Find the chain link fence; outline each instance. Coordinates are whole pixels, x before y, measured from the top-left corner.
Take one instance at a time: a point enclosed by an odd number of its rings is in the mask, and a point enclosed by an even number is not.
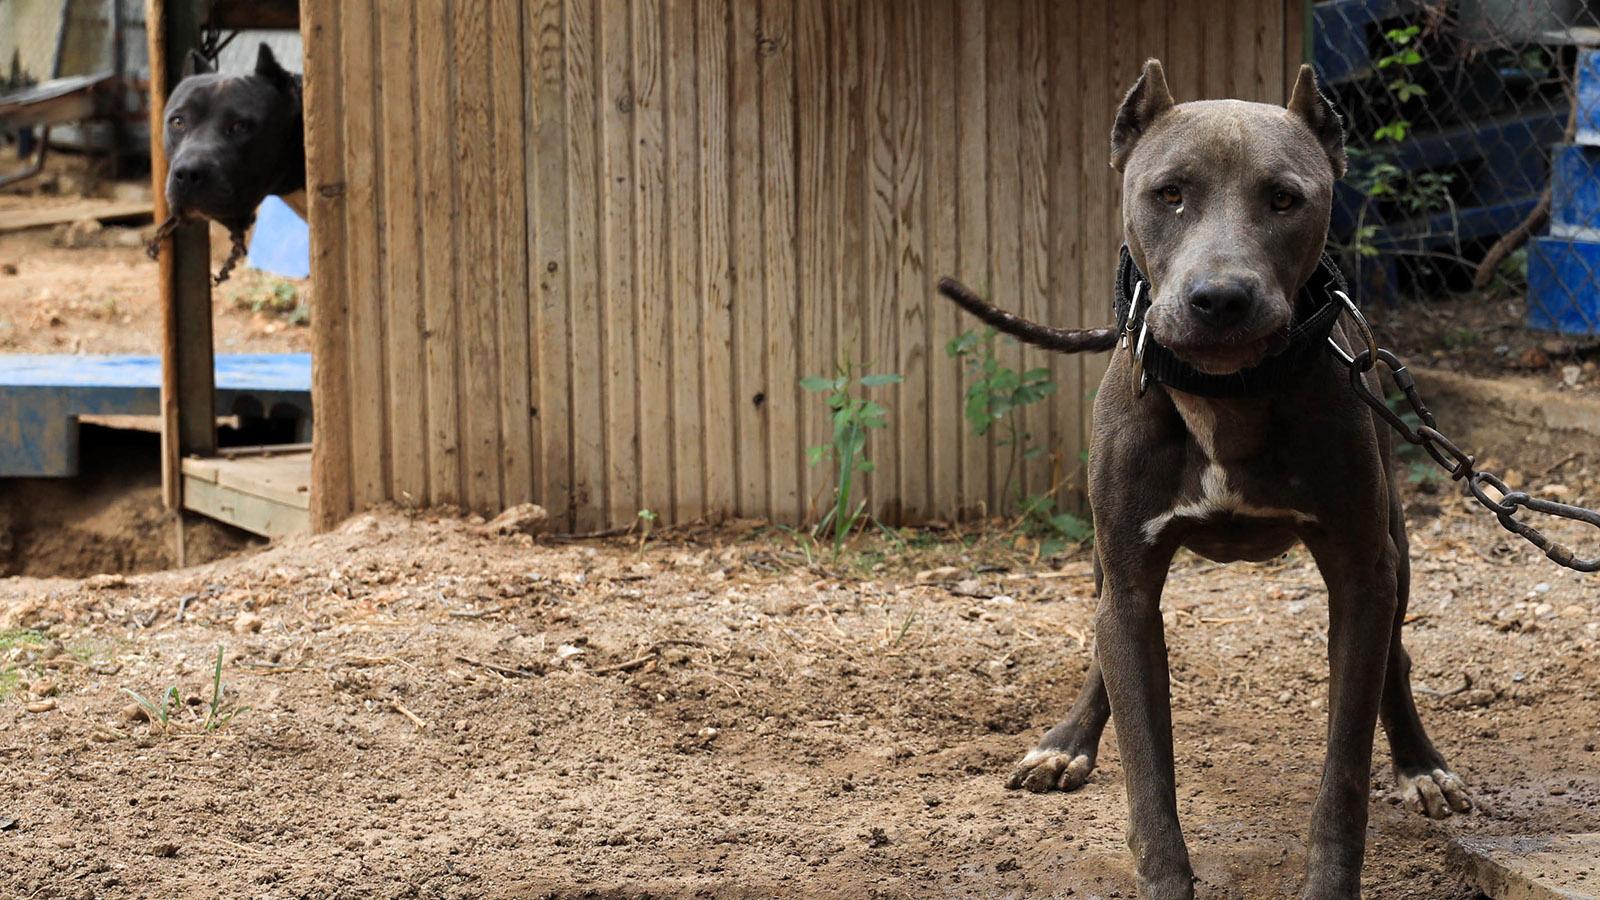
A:
[[[1336,198],[1331,239],[1364,303],[1386,302],[1451,292],[1490,291],[1527,298],[1527,327],[1577,336],[1600,336],[1600,0],[1323,0],[1313,4],[1314,65],[1347,121],[1351,166]]]

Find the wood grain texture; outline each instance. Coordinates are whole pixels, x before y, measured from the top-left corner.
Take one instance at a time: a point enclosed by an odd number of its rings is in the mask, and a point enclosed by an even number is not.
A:
[[[428,463],[426,451],[428,411],[426,403],[396,401],[410,397],[424,379],[421,265],[418,249],[423,227],[418,189],[420,138],[417,126],[416,5],[412,0],[400,0],[378,18],[380,68],[397,73],[383,80],[380,90],[379,141],[384,150],[378,191],[384,210],[382,235],[382,293],[379,299],[385,306],[387,381],[384,387],[387,429],[388,497],[407,505],[424,502],[428,495]]]
[[[577,442],[572,419],[572,364],[570,343],[573,315],[569,304],[571,276],[568,236],[571,224],[568,213],[569,187],[567,109],[567,42],[563,0],[537,0],[524,16],[528,122],[525,159],[529,208],[527,212],[530,268],[530,357],[532,368],[533,439],[537,476],[534,499],[546,505],[554,522],[574,527],[573,453]]]
[[[762,350],[766,368],[768,437],[766,463],[770,517],[797,525],[803,504],[799,478],[804,456],[798,409],[802,403],[799,366],[800,326],[797,313],[798,293],[806,287],[796,280],[796,196],[795,189],[793,0],[763,0],[757,49],[761,68],[762,238],[762,290],[765,299],[766,319]]]
[[[460,202],[454,164],[454,128],[429,128],[421,142],[420,184],[424,225],[419,250],[423,271],[423,376],[419,400],[427,406],[428,504],[442,505],[459,504],[463,498],[459,410],[465,398],[457,364],[457,311],[455,301],[457,255],[454,224]],[[443,4],[418,1],[418,128],[425,123],[446,123],[452,120],[452,97],[449,47],[450,9]]]
[[[450,63],[453,92],[451,126],[456,135],[453,162],[457,184],[457,208],[452,222],[456,232],[455,304],[459,334],[458,378],[472,391],[459,404],[465,507],[475,510],[490,510],[500,507],[500,371],[498,361],[499,304],[496,298],[494,163],[490,103],[492,88],[486,1],[452,4],[453,53]]]
[[[662,3],[663,105],[665,112],[667,219],[663,236],[668,263],[669,334],[663,346],[666,368],[663,390],[670,393],[670,426],[663,437],[670,442],[670,509],[664,506],[658,512],[678,522],[700,519],[707,510],[707,457],[705,441],[704,364],[708,339],[702,337],[702,277],[699,238],[701,186],[697,52],[697,2],[668,2]]]
[[[607,473],[601,341],[603,335],[600,270],[600,158],[596,127],[600,56],[596,41],[596,8],[601,0],[569,0],[566,6],[566,105],[568,230],[569,256],[565,264],[569,279],[570,317],[568,324],[570,363],[570,434],[573,477],[569,503],[575,527],[581,531],[601,527],[609,521],[605,490]]]
[[[331,4],[311,4],[302,18],[302,35],[307,82],[304,95],[307,163],[307,196],[310,228],[314,237],[311,255],[312,290],[317,304],[312,323],[314,421],[311,512],[314,528],[326,529],[356,509],[351,488],[353,443],[348,357],[353,353],[348,326],[349,297],[345,276],[350,238],[345,227],[343,192],[347,187],[341,122],[345,114],[339,62],[339,8]]]
[[[345,265],[350,344],[349,365],[352,500],[358,508],[386,500],[389,490],[387,467],[391,456],[386,438],[386,358],[382,274],[382,239],[350,241]],[[377,9],[369,2],[350,2],[342,7],[339,38],[341,75],[344,97],[343,146],[366,148],[368,152],[346,154],[345,227],[348,235],[382,235],[385,228],[379,211],[385,149],[379,142],[379,81],[369,77],[376,61]]]
[[[696,34],[695,61],[698,103],[695,133],[700,155],[699,179],[700,219],[697,232],[701,277],[700,317],[702,336],[702,412],[704,427],[702,444],[706,512],[715,515],[730,515],[740,508],[737,457],[737,409],[739,398],[734,375],[734,290],[731,254],[732,227],[729,53],[731,37],[729,0],[696,0],[695,17]]]
[[[499,462],[500,507],[534,500],[535,461],[531,406],[538,372],[530,356],[529,248],[526,231],[529,206],[525,152],[526,88],[523,75],[528,65],[524,55],[523,18],[527,13],[521,0],[490,0],[488,20],[492,183],[494,211],[493,275],[494,279],[496,380],[499,394],[497,458]]]
[[[890,428],[871,436],[870,510],[887,522],[1005,513],[1020,495],[1061,487],[1066,506],[1080,501],[1087,416],[1105,357],[1055,357],[1005,342],[1000,357],[1015,368],[1048,367],[1059,393],[1016,421],[1048,455],[1011,465],[1013,449],[972,433],[961,411],[968,379],[944,351],[951,338],[977,325],[933,294],[935,278],[953,274],[1005,307],[1056,325],[1102,325],[1109,317],[1109,278],[1121,234],[1118,177],[1106,166],[1109,119],[1144,57],[1161,56],[1180,100],[1223,91],[1280,102],[1300,44],[1300,11],[1271,1],[949,0],[357,0],[306,5],[306,36],[317,406],[313,512],[319,528],[371,503],[456,504],[485,514],[526,499],[546,505],[561,528],[585,530],[631,524],[642,507],[669,521],[735,515],[813,522],[831,498],[832,467],[807,465],[805,451],[831,436],[825,397],[798,388],[803,375],[897,371],[905,382],[869,393],[890,408]]]
[[[728,126],[731,138],[729,178],[732,214],[729,236],[732,265],[732,292],[734,364],[730,389],[734,399],[735,464],[737,490],[736,507],[747,515],[771,516],[767,461],[769,422],[767,399],[770,389],[765,358],[766,312],[762,266],[763,165],[761,135],[760,0],[731,0],[729,56],[731,109]]]

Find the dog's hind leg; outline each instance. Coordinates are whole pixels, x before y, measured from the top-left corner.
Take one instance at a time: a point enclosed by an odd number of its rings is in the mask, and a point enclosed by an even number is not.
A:
[[[1430,818],[1441,819],[1472,810],[1473,802],[1465,783],[1449,769],[1448,764],[1430,740],[1419,717],[1410,684],[1411,660],[1402,643],[1402,632],[1407,610],[1410,580],[1408,544],[1399,498],[1395,496],[1391,502],[1391,536],[1397,556],[1397,599],[1381,706],[1381,719],[1390,744],[1395,778],[1402,798],[1407,807]]]
[[[1083,785],[1094,768],[1101,738],[1110,715],[1110,707],[1098,660],[1092,659],[1077,699],[1065,719],[1046,732],[1037,746],[1026,754],[1010,775],[1007,786],[1012,789],[1023,788],[1036,793],[1054,790],[1071,791]],[[1104,578],[1097,553],[1094,558],[1095,596],[1100,595]]]

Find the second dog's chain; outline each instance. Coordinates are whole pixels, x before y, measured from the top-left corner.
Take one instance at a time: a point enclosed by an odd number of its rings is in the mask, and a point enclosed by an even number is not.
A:
[[[1378,347],[1369,325],[1349,297],[1342,292],[1335,292],[1367,346],[1352,356],[1330,337],[1331,350],[1350,372],[1351,385],[1359,398],[1376,412],[1407,442],[1422,447],[1455,480],[1463,482],[1467,491],[1485,508],[1495,514],[1501,526],[1539,548],[1551,561],[1581,572],[1600,572],[1600,557],[1578,558],[1571,549],[1515,517],[1520,507],[1546,515],[1582,522],[1600,528],[1600,511],[1534,497],[1523,491],[1513,491],[1495,474],[1475,469],[1475,458],[1437,430],[1434,417],[1423,401],[1415,381],[1401,360],[1388,350]],[[1413,428],[1370,389],[1364,376],[1381,361],[1421,424]],[[1499,494],[1498,500],[1489,494],[1485,486]]]

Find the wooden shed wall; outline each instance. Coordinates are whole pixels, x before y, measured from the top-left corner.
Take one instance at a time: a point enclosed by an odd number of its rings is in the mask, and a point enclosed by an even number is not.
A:
[[[938,275],[955,274],[1014,310],[1057,325],[1104,324],[1119,233],[1118,182],[1107,164],[1107,136],[1114,107],[1146,56],[1163,57],[1178,99],[1225,95],[1281,102],[1300,56],[1301,2],[1280,0],[312,0],[303,5],[313,238],[316,427],[314,501],[322,524],[383,500],[494,510],[533,499],[577,529],[629,523],[646,507],[673,521],[723,512],[796,521],[827,499],[829,472],[806,465],[805,449],[828,438],[824,401],[796,383],[844,364],[905,375],[903,385],[873,391],[892,411],[890,429],[872,437],[871,505],[884,518],[913,520],[995,507],[1007,472],[1005,451],[971,435],[962,419],[963,377],[943,347],[970,323],[932,293]],[[1011,346],[1003,352],[1014,366],[1048,366],[1061,388],[1048,404],[1025,411],[1021,425],[1050,455],[1020,465],[1017,479],[1030,492],[1077,480],[1091,395],[1105,359],[1052,356]]]

